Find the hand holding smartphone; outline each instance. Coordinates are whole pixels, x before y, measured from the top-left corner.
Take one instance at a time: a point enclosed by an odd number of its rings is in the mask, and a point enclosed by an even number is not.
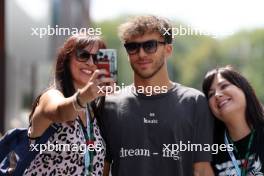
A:
[[[97,56],[97,61],[96,65],[98,69],[104,69],[110,74],[105,75],[105,77],[109,77],[113,78],[116,83],[117,79],[117,53],[115,49],[99,49]]]

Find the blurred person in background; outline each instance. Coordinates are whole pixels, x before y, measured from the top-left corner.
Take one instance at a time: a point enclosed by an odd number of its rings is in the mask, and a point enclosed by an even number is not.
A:
[[[214,143],[221,145],[222,144],[232,144],[233,148],[233,151],[219,151],[219,153],[213,156],[213,160],[212,164],[216,175],[227,176],[231,175],[240,176],[264,176],[264,115],[263,108],[248,80],[230,66],[226,66],[224,67],[216,68],[208,72],[205,77],[203,83],[203,91],[208,100],[210,108],[215,117]]]
[[[103,164],[105,153],[105,147],[101,134],[97,118],[97,114],[102,106],[104,101],[103,96],[106,94],[99,90],[98,86],[105,84],[113,85],[113,80],[110,78],[99,77],[108,73],[104,70],[98,70],[96,66],[96,55],[99,49],[106,48],[104,41],[98,36],[92,36],[84,34],[78,34],[68,38],[60,50],[56,59],[54,84],[45,91],[39,95],[34,104],[30,117],[30,128],[29,136],[33,144],[34,140],[42,135],[47,128],[54,123],[60,124],[60,128],[54,135],[50,137],[48,142],[52,144],[67,145],[72,145],[76,144],[79,146],[83,144],[91,147],[89,151],[55,151],[46,151],[37,155],[25,172],[25,175],[93,175],[99,176],[103,174]]]

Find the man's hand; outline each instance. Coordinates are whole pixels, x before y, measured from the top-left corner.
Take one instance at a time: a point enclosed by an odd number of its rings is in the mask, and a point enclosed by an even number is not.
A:
[[[104,161],[104,167],[103,172],[103,176],[109,176],[110,168],[110,163],[106,161]]]
[[[194,164],[194,174],[192,175],[197,176],[214,176],[214,174],[211,166],[209,162],[198,162]]]

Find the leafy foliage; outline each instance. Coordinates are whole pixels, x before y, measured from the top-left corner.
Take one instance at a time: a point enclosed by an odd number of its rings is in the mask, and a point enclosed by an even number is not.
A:
[[[207,36],[195,35],[176,36],[174,40],[174,53],[168,62],[169,62],[168,67],[171,79],[177,82],[199,89],[201,89],[202,80],[207,71],[219,66],[232,65],[242,73],[246,77],[247,77],[256,91],[258,97],[264,102],[264,91],[261,90],[264,85],[264,29],[257,29],[250,31],[242,31],[235,34],[224,39],[217,39]],[[107,42],[109,48],[114,48],[118,50],[118,64],[119,78],[118,76],[119,83],[123,83],[128,84],[132,82],[132,71],[129,64],[126,53],[118,37],[117,27],[129,17],[127,15],[113,20],[97,22],[93,25],[101,27],[104,38]],[[174,24],[180,24],[175,22]]]

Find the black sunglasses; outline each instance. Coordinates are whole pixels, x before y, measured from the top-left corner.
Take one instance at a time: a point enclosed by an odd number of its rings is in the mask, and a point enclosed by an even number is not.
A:
[[[77,55],[76,60],[80,62],[87,62],[90,58],[92,55],[93,62],[95,65],[98,61],[97,60],[97,54],[93,54],[88,52],[89,51],[83,50],[77,50],[77,54],[75,55]]]
[[[145,52],[149,54],[154,53],[158,50],[157,49],[158,44],[162,44],[164,45],[167,43],[165,42],[154,40],[147,40],[149,41],[141,42],[129,42],[124,44],[124,46],[126,49],[127,53],[131,55],[133,54],[137,54],[142,46],[143,49],[144,51]]]

